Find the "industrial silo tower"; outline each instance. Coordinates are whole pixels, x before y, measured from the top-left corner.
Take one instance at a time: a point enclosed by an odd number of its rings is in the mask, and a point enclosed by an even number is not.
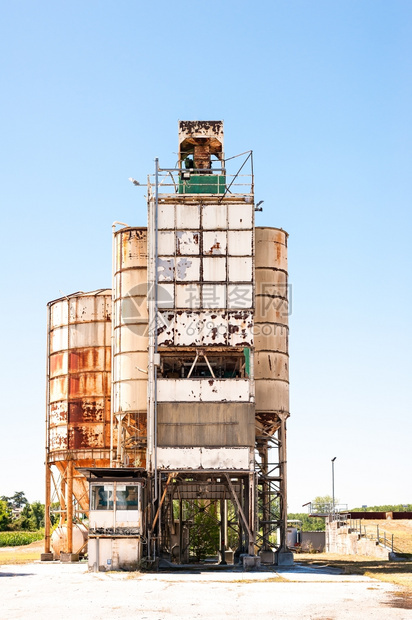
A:
[[[243,153],[240,159],[225,157],[222,121],[179,121],[179,164],[173,169],[161,168],[157,159],[154,177],[148,179],[148,391],[146,468],[148,477],[148,510],[147,524],[148,556],[167,558],[171,561],[187,561],[193,551],[192,531],[208,510],[220,527],[220,560],[225,563],[229,537],[238,554],[258,555],[266,562],[287,562],[291,560],[285,545],[286,507],[286,419],[288,415],[288,389],[286,232],[276,229],[255,229],[255,208],[252,152]],[[282,539],[275,541],[275,529],[280,529]],[[235,174],[229,174],[228,166],[236,163]],[[276,558],[272,550],[277,544]]]

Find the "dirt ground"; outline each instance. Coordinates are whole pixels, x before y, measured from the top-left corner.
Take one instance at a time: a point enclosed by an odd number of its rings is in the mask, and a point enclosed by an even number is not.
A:
[[[133,617],[139,620],[160,620],[174,618],[207,619],[248,618],[298,620],[397,619],[412,619],[412,602],[410,582],[396,585],[384,581],[385,576],[393,577],[399,575],[410,580],[411,565],[374,561],[369,558],[338,556],[327,554],[303,554],[295,556],[295,567],[282,568],[275,567],[258,572],[227,571],[223,572],[208,572],[194,571],[162,573],[88,573],[87,563],[67,564],[37,561],[44,546],[40,541],[23,548],[0,548],[0,594],[2,602],[1,618],[6,620],[27,619],[42,620],[47,617],[86,617],[92,620],[111,618],[115,620],[128,620]]]
[[[384,520],[362,520],[362,529],[366,528],[367,533],[374,535],[377,533],[377,526],[379,526],[380,535],[382,536],[384,531],[387,533],[394,535],[394,543],[395,547],[399,547],[400,550],[405,553],[412,553],[412,521],[404,519],[395,520],[391,519]]]

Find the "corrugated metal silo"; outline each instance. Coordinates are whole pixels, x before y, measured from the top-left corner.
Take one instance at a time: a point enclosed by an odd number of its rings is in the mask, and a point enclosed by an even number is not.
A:
[[[258,427],[263,426],[271,434],[277,429],[279,419],[278,414],[289,414],[289,373],[288,340],[288,284],[287,261],[287,233],[279,228],[255,227],[255,252],[256,299],[255,322],[255,372],[256,418]]]
[[[110,402],[111,380],[110,374],[111,344],[111,289],[104,289],[88,293],[77,293],[48,303],[48,387],[47,424],[47,464],[56,466],[64,480],[68,462],[73,462],[74,468],[92,465],[103,467],[109,465],[110,455]],[[82,509],[88,510],[87,486],[83,475],[75,473],[73,481],[73,493]]]
[[[116,461],[123,466],[145,467],[146,454],[147,418],[148,315],[147,304],[147,228],[122,228],[114,234],[115,254],[114,277],[114,306],[113,381],[113,403],[116,441],[118,445]]]

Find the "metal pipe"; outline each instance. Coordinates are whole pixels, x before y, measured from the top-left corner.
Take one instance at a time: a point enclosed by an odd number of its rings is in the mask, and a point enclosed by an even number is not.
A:
[[[331,460],[332,466],[332,507],[333,515],[335,512],[335,494],[334,475],[334,463],[337,457],[335,457]]]
[[[45,431],[46,435],[45,442],[45,538],[44,553],[50,553],[50,495],[50,476],[49,455],[49,414],[50,394],[50,390],[49,386],[50,382],[50,323],[51,309],[48,303],[47,316],[47,337],[46,370],[46,408]]]
[[[66,502],[67,512],[66,527],[67,525],[67,553],[73,553],[73,461],[69,459],[67,470]]]

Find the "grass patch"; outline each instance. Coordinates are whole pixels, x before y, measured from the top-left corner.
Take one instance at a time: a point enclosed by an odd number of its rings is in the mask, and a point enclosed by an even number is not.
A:
[[[0,547],[11,547],[27,545],[40,540],[44,539],[44,532],[40,530],[31,532],[27,531],[4,531],[0,532]]]

